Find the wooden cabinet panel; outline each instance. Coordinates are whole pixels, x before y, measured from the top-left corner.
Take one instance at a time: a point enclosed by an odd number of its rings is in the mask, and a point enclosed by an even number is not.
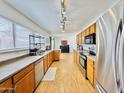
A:
[[[14,93],[32,93],[34,89],[35,86],[34,81],[34,70],[31,71],[20,80],[14,85],[15,91],[14,89]]]
[[[47,70],[49,68],[50,64],[49,57],[49,53],[47,56]]]
[[[90,26],[86,29],[76,36],[76,41],[78,45],[83,44],[85,44],[85,36],[95,33],[96,33],[96,23],[94,23],[94,24]]]
[[[88,27],[85,31],[85,36],[86,36],[90,34],[90,29]]]
[[[88,58],[87,61],[87,77],[90,82],[94,87],[95,85],[95,80],[94,82],[95,78],[95,76],[94,72],[95,74],[94,69],[94,65],[95,63],[92,59]]]
[[[48,68],[47,61],[47,56],[44,56],[43,60],[44,62],[43,61],[44,70],[44,74],[45,74]]]
[[[0,84],[0,93],[12,93],[13,89],[12,88],[12,79],[11,78],[7,80]]]
[[[54,60],[57,61],[60,59],[60,50],[54,50]]]
[[[34,69],[34,64],[31,64],[31,65],[21,71],[15,75],[13,77],[13,82],[15,83],[21,79],[23,77],[29,72],[33,69]]]
[[[93,86],[94,82],[93,84],[94,81],[93,76],[93,67],[92,66],[88,64],[87,67],[87,77]]]
[[[76,39],[77,44],[79,44],[79,36],[77,34]]]
[[[90,34],[92,34],[96,32],[96,24],[94,24],[90,26]]]
[[[82,34],[82,44],[86,43],[85,42],[85,31],[83,31]]]
[[[82,44],[82,33],[80,33],[79,36],[79,44]]]

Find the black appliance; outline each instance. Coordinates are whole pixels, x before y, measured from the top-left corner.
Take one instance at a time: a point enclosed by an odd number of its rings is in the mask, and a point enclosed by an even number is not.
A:
[[[62,45],[60,46],[61,52],[62,53],[69,53],[70,51],[69,45]]]
[[[82,53],[84,52],[81,52],[80,55],[80,61],[79,62],[81,70],[82,73],[86,80],[87,78],[87,56]]]
[[[85,36],[85,44],[96,44],[96,34],[94,33],[92,34],[91,34],[87,36]]]

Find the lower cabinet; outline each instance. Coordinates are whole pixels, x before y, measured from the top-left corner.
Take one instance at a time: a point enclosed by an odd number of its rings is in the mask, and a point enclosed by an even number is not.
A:
[[[79,51],[75,50],[73,50],[74,62],[77,64],[79,64],[80,59],[80,55]]]
[[[44,73],[45,74],[48,68],[47,63],[48,65],[47,60],[47,56],[44,56],[43,61]]]
[[[20,72],[18,73],[14,76],[13,77],[13,82],[15,82],[14,85],[14,93],[32,93],[35,87],[34,71],[34,65],[33,64],[29,66]]]
[[[12,93],[13,90],[12,85],[12,79],[11,78],[7,80],[0,84],[0,93]]]
[[[34,64],[36,63],[34,63],[30,65],[19,72],[11,77],[10,79],[6,80],[2,83],[0,83],[0,93],[33,93],[33,92],[35,88],[35,79]],[[61,51],[56,50],[51,52],[50,53],[43,57],[43,62],[44,74],[45,74],[49,67],[52,63],[54,60],[59,60],[60,52]],[[42,69],[42,66],[41,67]]]
[[[92,60],[88,58],[87,61],[87,77],[89,81],[92,85],[94,88],[96,84],[94,83],[96,82],[95,75],[95,64],[94,60]]]
[[[57,61],[60,59],[60,50],[54,50],[54,60]]]

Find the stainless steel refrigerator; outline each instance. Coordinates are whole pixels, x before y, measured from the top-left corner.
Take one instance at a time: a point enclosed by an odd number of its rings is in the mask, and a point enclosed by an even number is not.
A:
[[[97,68],[96,75],[97,84],[96,85],[96,89],[97,93],[124,93],[124,10],[123,6],[124,2],[123,0],[120,0],[111,8],[98,19],[97,24],[97,29],[96,33],[97,41],[97,60],[96,64]]]

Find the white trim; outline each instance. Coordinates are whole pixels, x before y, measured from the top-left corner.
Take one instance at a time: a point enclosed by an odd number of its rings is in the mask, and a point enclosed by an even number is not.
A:
[[[29,50],[29,48],[14,48],[12,49],[8,49],[0,50],[0,54],[13,52],[17,52],[22,51]]]

